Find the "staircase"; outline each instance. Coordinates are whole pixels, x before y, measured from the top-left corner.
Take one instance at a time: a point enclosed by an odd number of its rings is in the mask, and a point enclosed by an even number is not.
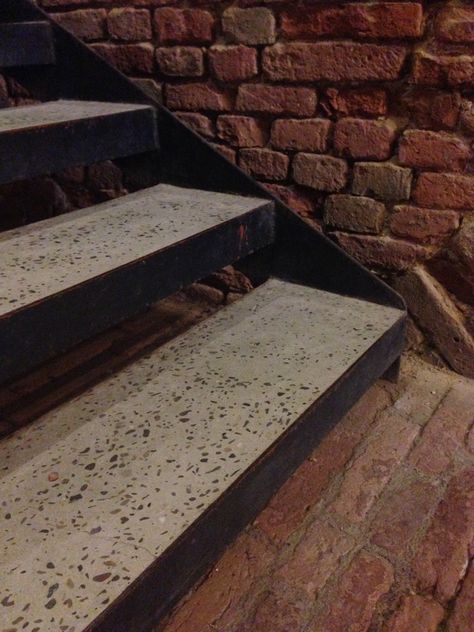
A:
[[[2,554],[0,565],[0,631],[149,631],[199,578],[233,538],[266,504],[271,496],[324,435],[379,376],[395,372],[402,348],[406,312],[401,298],[208,145],[172,115],[27,0],[0,0],[0,67],[29,89],[39,104],[0,110],[0,184],[108,159],[117,159],[136,191],[124,197],[0,234],[0,380],[4,384],[147,308],[152,303],[230,263],[243,260],[257,268],[263,283],[240,301],[229,306],[0,442],[0,523]]]

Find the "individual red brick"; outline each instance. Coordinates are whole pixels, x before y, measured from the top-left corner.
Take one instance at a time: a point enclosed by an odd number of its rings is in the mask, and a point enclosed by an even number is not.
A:
[[[465,632],[474,629],[474,561],[472,561],[464,579],[462,585],[461,590],[455,601],[453,610],[448,620],[446,628],[447,632]]]
[[[472,544],[474,533],[474,468],[463,471],[452,479],[449,485],[444,498],[439,505],[432,522],[419,548],[412,565],[413,581],[418,590],[425,592],[432,591],[436,599],[441,603],[445,604],[453,597],[464,574],[468,562],[469,548]]]
[[[328,114],[335,114],[339,116],[356,116],[377,117],[386,115],[388,108],[386,91],[378,88],[354,88],[342,89],[333,87],[326,90],[325,97],[322,101],[322,106]]]
[[[265,49],[263,56],[263,68],[269,79],[277,81],[317,81],[321,80],[340,81],[355,81],[394,80],[398,78],[406,56],[406,48],[399,45],[388,46],[384,45],[346,42],[319,42],[317,43],[279,43]]]
[[[396,136],[396,126],[390,121],[373,121],[361,119],[349,118],[343,118],[335,125],[334,142],[334,147],[337,154],[355,159],[361,159],[384,160],[390,157],[391,153],[391,148]]]
[[[462,103],[461,110],[460,123],[463,129],[470,134],[474,134],[474,100],[465,99]]]
[[[377,383],[357,402],[346,416],[330,433],[296,472],[279,490],[266,508],[259,516],[256,523],[273,542],[282,543],[297,529],[302,525],[307,513],[324,495],[332,479],[348,462],[357,446],[373,423],[377,415],[390,404],[389,394]]]
[[[362,550],[352,561],[347,570],[338,581],[330,597],[328,608],[323,610],[316,618],[314,622],[307,628],[309,632],[364,632],[368,629],[378,602],[382,596],[388,592],[393,582],[393,569],[388,562]]]
[[[399,39],[409,37],[419,37],[422,33],[423,8],[418,2],[384,2],[370,3],[362,2],[340,5],[336,3],[319,6],[296,8],[283,11],[281,19],[282,36],[289,39],[316,38],[327,36],[356,38],[391,39]]]
[[[222,18],[222,28],[227,41],[249,45],[270,44],[275,41],[275,31],[276,25],[274,15],[269,9],[261,7],[255,7],[246,9],[232,7],[223,12]]]
[[[236,107],[238,111],[257,112],[259,113],[296,115],[301,117],[310,116],[314,114],[316,107],[316,93],[313,89],[298,87],[276,86],[257,84],[244,84],[239,87]]]
[[[107,22],[109,33],[113,39],[136,41],[139,40],[149,40],[152,36],[152,31],[150,14],[147,9],[119,8],[113,9],[109,12]]]
[[[407,130],[400,141],[399,158],[401,164],[422,169],[454,171],[459,171],[463,170],[468,160],[472,159],[472,151],[467,143],[456,135],[445,132],[439,132],[416,130]]]
[[[469,43],[474,42],[474,7],[464,6],[450,6],[444,9],[440,12],[436,21],[436,34],[438,38],[448,42],[452,42]]]
[[[454,387],[445,398],[425,428],[421,440],[410,455],[410,463],[419,470],[427,474],[441,474],[449,468],[455,457],[463,446],[466,435],[474,418],[474,386],[462,384]]]
[[[213,38],[214,19],[211,13],[205,10],[199,9],[182,9],[166,7],[164,8],[156,9],[154,15],[154,24],[158,40],[161,44],[172,43],[202,43],[211,42]]]
[[[228,115],[218,117],[217,122],[218,137],[231,145],[244,148],[253,147],[263,147],[266,143],[266,137],[265,132],[261,123],[253,117]]]
[[[243,533],[227,550],[212,571],[206,580],[177,611],[166,627],[166,632],[201,632],[212,629],[214,623],[218,621],[226,613],[235,613],[237,604],[254,583],[268,568],[274,557],[274,550],[259,533],[250,531]]]
[[[209,139],[215,137],[214,127],[210,119],[202,114],[190,112],[175,112],[176,116],[183,122],[196,132],[202,136]]]
[[[228,47],[218,46],[214,47],[209,50],[209,62],[211,74],[220,81],[242,81],[250,78],[256,75],[258,71],[257,64],[257,53],[255,49],[241,45]]]
[[[86,41],[102,39],[105,37],[106,18],[107,14],[104,9],[81,9],[83,10],[72,11],[65,13],[56,13],[54,16],[55,21],[78,37]]]
[[[272,584],[271,590],[265,593],[263,600],[259,603],[251,622],[245,627],[240,628],[238,632],[267,632],[270,630],[273,632],[286,632],[289,630],[300,630],[304,628],[309,616],[309,608],[308,599],[301,595],[297,591]]]
[[[167,85],[166,90],[166,98],[167,104],[171,109],[186,110],[192,111],[197,110],[224,111],[228,111],[232,109],[232,100],[228,94],[214,86],[208,84],[194,83],[193,84],[175,85]]]
[[[309,527],[300,540],[292,555],[273,575],[273,579],[289,586],[295,585],[309,597],[314,600],[329,578],[336,569],[342,557],[349,553],[355,545],[355,541],[340,530],[317,518]]]
[[[300,153],[295,156],[293,163],[293,178],[296,183],[321,191],[334,192],[341,190],[347,184],[348,170],[347,163],[343,160],[329,156],[304,153]]]
[[[193,77],[202,76],[204,72],[203,52],[200,48],[184,46],[174,46],[176,47],[158,48],[156,51],[156,57],[160,72],[165,75],[170,76]]]
[[[429,254],[425,248],[419,245],[385,236],[377,236],[346,234],[341,232],[333,233],[340,246],[366,266],[378,268],[398,270],[403,270],[412,266],[417,262],[426,259]]]
[[[434,210],[411,206],[396,206],[390,220],[390,229],[393,234],[397,236],[414,240],[424,244],[435,243],[440,243],[453,233],[459,227],[460,221],[459,215],[456,211],[444,210]]]
[[[444,618],[444,609],[435,600],[417,595],[410,594],[403,596],[399,607],[392,617],[385,623],[384,632],[437,632],[439,625]]]
[[[295,150],[320,153],[326,151],[328,136],[331,124],[327,119],[308,119],[304,120],[292,119],[281,119],[273,122],[271,134],[271,143],[273,147],[284,150]]]
[[[154,69],[154,49],[152,45],[143,43],[137,44],[119,44],[115,45],[106,43],[102,44],[92,44],[93,49],[110,63],[126,74],[151,74]]]
[[[309,217],[313,215],[315,208],[315,201],[307,192],[296,187],[290,187],[273,184],[267,184],[266,187],[270,192],[284,202],[288,207],[305,217]]]
[[[443,350],[443,356],[455,370],[467,376],[474,377],[474,340],[466,328],[464,316],[450,299],[445,290],[430,274],[417,265],[415,268],[404,275],[393,280],[394,286],[404,297],[412,314],[416,317],[417,321],[439,348]]]
[[[415,202],[421,206],[437,208],[460,209],[469,209],[474,207],[474,175],[443,174],[441,173],[422,173],[419,177],[413,195]]]
[[[412,178],[412,173],[410,169],[404,168],[389,162],[381,163],[360,162],[354,165],[354,173],[352,185],[352,192],[357,195],[362,195],[375,197],[384,200],[395,201],[408,199],[410,197]]]
[[[254,177],[277,181],[285,179],[288,173],[289,159],[285,154],[265,149],[242,149],[239,154],[239,164],[242,169]]]
[[[423,528],[426,518],[437,503],[437,490],[434,485],[423,481],[414,481],[394,490],[385,500],[371,527],[372,533],[371,542],[395,555],[402,555],[410,545],[417,532]]]
[[[420,429],[391,410],[390,413],[383,413],[381,420],[372,434],[364,451],[356,458],[347,472],[343,481],[337,497],[329,508],[350,522],[358,522],[362,521],[380,493],[391,478],[394,472],[410,449]],[[395,424],[397,428],[397,433],[392,432]]]
[[[461,100],[458,94],[449,92],[432,89],[413,87],[399,94],[401,108],[405,110],[415,126],[432,130],[445,129],[451,129],[455,128],[459,119]]]
[[[414,59],[412,73],[412,81],[417,84],[422,84],[432,86],[442,86],[445,84],[452,86],[458,86],[463,84],[470,85],[474,84],[474,57],[467,55],[450,56],[446,55],[438,55],[424,51],[420,51],[415,54]]]
[[[324,219],[325,226],[342,230],[361,233],[377,234],[381,232],[383,226],[385,214],[385,205],[370,198],[341,194],[329,195],[325,202]]]

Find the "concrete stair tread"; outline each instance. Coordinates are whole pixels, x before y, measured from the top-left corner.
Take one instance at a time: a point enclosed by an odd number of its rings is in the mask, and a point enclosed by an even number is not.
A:
[[[259,459],[268,457],[272,445],[404,315],[399,310],[272,278],[250,294],[71,401],[0,443],[3,550],[0,565],[0,623],[7,629],[20,616],[42,629],[83,629],[95,619],[137,579],[179,539],[186,538],[187,529],[211,507]]]
[[[9,68],[13,67],[45,65],[54,63],[55,59],[54,46],[51,25],[47,22],[30,22],[12,22],[0,23],[0,68]]]
[[[174,245],[191,237],[257,209],[272,206],[267,200],[182,188],[164,184],[159,185],[94,206],[69,213],[0,234],[0,317],[65,290]]]
[[[151,106],[139,104],[68,100],[57,100],[38,104],[0,109],[0,183],[23,179],[54,172],[72,166],[81,165],[151,151],[157,149],[155,110]]]

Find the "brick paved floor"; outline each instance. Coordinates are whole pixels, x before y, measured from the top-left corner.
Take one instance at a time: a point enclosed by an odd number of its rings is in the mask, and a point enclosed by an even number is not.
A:
[[[361,400],[276,495],[254,523],[238,537],[203,582],[178,607],[169,621],[154,632],[361,632],[365,630],[387,632],[474,632],[474,401],[474,383],[432,367],[415,358],[406,357],[400,381],[396,386],[380,380]]]

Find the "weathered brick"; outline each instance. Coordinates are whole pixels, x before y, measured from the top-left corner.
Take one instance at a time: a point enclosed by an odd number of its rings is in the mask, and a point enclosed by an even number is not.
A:
[[[273,147],[285,150],[295,150],[320,153],[326,151],[329,131],[331,126],[330,121],[323,119],[308,119],[304,120],[292,119],[281,119],[273,122],[271,133],[271,143]]]
[[[60,25],[73,33],[78,37],[86,41],[97,40],[105,37],[106,18],[107,14],[104,9],[81,9],[76,11],[72,11],[65,13],[58,13],[54,15],[54,18]]]
[[[343,420],[337,425],[296,472],[281,488],[258,518],[256,523],[275,543],[282,543],[297,529],[302,525],[307,513],[324,495],[333,476],[344,467],[351,457],[355,448],[365,435],[379,413],[388,406],[390,400],[386,391],[377,384],[372,387],[353,407]]]
[[[460,221],[459,215],[456,211],[446,210],[435,210],[405,205],[395,207],[390,220],[390,230],[395,236],[411,239],[426,244],[433,243],[431,244],[440,243],[453,233],[459,227]]]
[[[414,199],[420,206],[424,206],[437,208],[460,209],[469,209],[474,208],[474,175],[449,174],[435,173],[422,173],[419,177],[414,190]]]
[[[382,413],[381,418],[369,439],[366,447],[356,458],[347,472],[335,501],[330,505],[330,509],[350,522],[359,522],[363,520],[378,496],[389,481],[402,460],[409,451],[419,432],[419,428],[394,412]],[[398,432],[392,432],[395,425]]]
[[[276,25],[273,13],[268,8],[255,7],[250,9],[234,8],[230,8],[225,11],[222,16],[222,27],[224,35],[229,42],[241,43],[250,45],[269,44],[273,43],[275,39]]]
[[[317,43],[279,43],[265,49],[263,56],[263,68],[268,77],[272,80],[281,81],[317,81],[321,80],[344,81],[391,80],[398,79],[406,54],[406,50],[403,46],[395,45],[391,46],[345,42],[319,42]]]
[[[440,12],[436,21],[436,33],[437,37],[445,41],[450,42],[469,43],[474,42],[474,7],[464,6],[453,6],[447,7]]]
[[[384,503],[371,526],[372,533],[371,542],[395,555],[402,555],[408,548],[417,532],[423,528],[425,521],[429,514],[437,503],[437,488],[432,484],[421,481],[414,481],[394,490],[389,496],[384,499]]]
[[[154,69],[154,49],[152,45],[143,43],[135,44],[116,44],[101,43],[99,44],[93,44],[92,47],[96,52],[121,71],[126,74],[143,74],[141,73],[151,74]]]
[[[160,72],[165,75],[170,76],[195,77],[204,75],[204,68],[203,53],[201,49],[196,47],[180,46],[166,48],[157,48],[156,53],[156,57]]]
[[[264,129],[261,123],[255,118],[246,116],[224,115],[217,118],[217,123],[218,137],[231,145],[244,148],[253,147],[263,147],[266,143],[266,138]]]
[[[412,72],[412,83],[443,87],[446,84],[450,86],[458,86],[463,84],[470,85],[474,84],[474,56],[464,55],[442,55],[438,56],[432,53],[420,50],[414,56]]]
[[[313,215],[315,208],[315,200],[305,191],[293,186],[291,187],[273,184],[267,184],[266,187],[271,193],[281,199],[289,207],[303,216],[308,217]]]
[[[286,38],[293,39],[320,37],[327,36],[357,38],[372,38],[376,39],[416,37],[420,36],[422,32],[422,19],[423,15],[422,6],[417,2],[386,2],[368,3],[363,2],[340,5],[337,3],[291,9],[283,11],[281,18],[282,35]]]
[[[398,97],[402,109],[406,111],[415,126],[421,128],[426,128],[431,130],[448,129],[452,129],[456,127],[459,117],[461,100],[458,94],[440,90],[412,87],[407,90],[402,91]]]
[[[342,88],[331,87],[326,90],[325,97],[322,101],[322,106],[328,114],[335,114],[341,116],[357,116],[376,117],[386,115],[388,107],[386,90],[378,88]]]
[[[396,127],[394,123],[390,121],[374,121],[352,118],[343,118],[335,125],[334,142],[334,147],[337,153],[342,156],[346,156],[355,159],[361,159],[384,160],[390,157],[391,153],[391,148],[396,136]]]
[[[255,49],[243,45],[226,47],[220,46],[214,47],[209,50],[209,62],[211,74],[221,81],[240,81],[251,78],[256,75],[258,71],[257,64],[257,53]]]
[[[474,377],[474,340],[465,327],[463,317],[440,284],[424,270],[420,266],[394,281],[395,287],[404,297],[410,310],[424,331],[428,333],[439,349],[443,349],[443,356],[455,370],[465,375]]]
[[[461,590],[455,601],[453,609],[447,623],[447,632],[465,632],[474,628],[474,561],[472,561],[462,584]]]
[[[411,190],[412,174],[410,169],[400,167],[391,163],[357,163],[354,167],[354,174],[352,186],[352,192],[357,195],[363,195],[372,196],[385,200],[390,200],[395,201],[409,199]]]
[[[338,565],[342,557],[351,551],[355,544],[354,540],[338,529],[317,518],[309,527],[302,537],[290,559],[280,567],[273,575],[273,580],[282,581],[284,586],[296,586],[310,598],[314,600]]]
[[[474,419],[474,386],[461,384],[453,387],[434,414],[425,428],[420,441],[411,454],[409,462],[421,471],[427,474],[441,474],[449,468],[455,456],[463,447],[466,435]]]
[[[277,181],[285,179],[288,173],[289,159],[285,154],[266,149],[244,149],[239,152],[239,164],[242,169],[254,177]]]
[[[232,109],[232,98],[225,92],[212,85],[196,83],[197,84],[171,85],[167,85],[166,90],[166,101],[168,106],[172,109],[191,110],[228,111]]]
[[[154,18],[155,30],[160,44],[173,43],[202,43],[211,42],[213,38],[214,19],[211,13],[205,10],[199,9],[182,9],[167,7],[155,9]]]
[[[347,163],[343,160],[329,156],[304,153],[300,153],[295,156],[293,163],[293,178],[296,183],[321,191],[333,192],[338,191],[345,187],[348,175],[348,168]]]
[[[400,605],[398,609],[386,623],[384,628],[384,632],[437,632],[439,625],[444,617],[444,609],[437,602],[432,599],[417,595],[409,594],[402,597]]]
[[[381,232],[383,226],[385,214],[385,205],[370,198],[341,194],[329,195],[325,202],[324,219],[324,224],[328,227],[361,233],[377,234]]]
[[[271,590],[265,593],[264,598],[259,603],[252,621],[246,627],[242,627],[238,632],[266,632],[270,629],[274,632],[285,632],[293,629],[298,630],[303,628],[309,616],[308,609],[308,600],[300,595],[297,595],[295,590],[282,589],[278,586],[272,586]]]
[[[209,139],[215,137],[214,127],[211,120],[207,117],[199,113],[185,112],[176,112],[177,117],[197,133],[204,137]]]
[[[406,367],[404,376],[405,382],[402,389],[394,403],[395,410],[409,419],[409,420],[422,426],[430,419],[441,401],[447,393],[452,384],[451,376],[441,371],[435,371],[429,364],[421,366],[415,363],[410,362]]]
[[[257,112],[259,113],[296,115],[301,117],[310,116],[314,114],[317,102],[316,93],[313,89],[298,87],[276,86],[257,84],[244,84],[239,87],[236,106],[238,111]]]
[[[152,36],[152,31],[150,14],[147,9],[119,8],[110,10],[107,20],[107,24],[110,35],[114,39],[135,41],[140,40],[149,40]]]
[[[385,236],[378,236],[347,234],[340,232],[333,233],[339,245],[366,266],[378,268],[398,270],[403,270],[412,266],[417,262],[426,259],[428,255],[427,251],[423,246]]]
[[[419,548],[412,565],[413,582],[417,589],[424,592],[432,591],[436,599],[442,603],[446,603],[453,597],[464,574],[468,563],[469,549],[472,544],[474,533],[474,469],[471,468],[460,473],[451,480],[444,498],[440,503],[430,526]]]
[[[308,628],[308,632],[348,632],[365,632],[369,627],[374,612],[380,598],[388,592],[393,582],[393,569],[388,562],[362,550],[352,561],[349,567],[339,580],[331,595],[328,608],[323,610]]]
[[[237,603],[250,588],[253,582],[265,572],[274,557],[274,550],[268,544],[263,537],[256,532],[244,532],[226,551],[205,582],[190,597],[175,614],[166,628],[167,632],[211,632],[214,622],[218,621],[225,613],[229,614],[235,612]]]
[[[466,99],[462,103],[461,110],[460,123],[463,129],[469,133],[474,135],[474,101]]]
[[[459,171],[463,170],[468,160],[472,159],[472,151],[467,143],[456,135],[445,132],[439,132],[416,130],[407,130],[400,141],[399,150],[399,157],[401,164],[412,167],[434,170]]]

